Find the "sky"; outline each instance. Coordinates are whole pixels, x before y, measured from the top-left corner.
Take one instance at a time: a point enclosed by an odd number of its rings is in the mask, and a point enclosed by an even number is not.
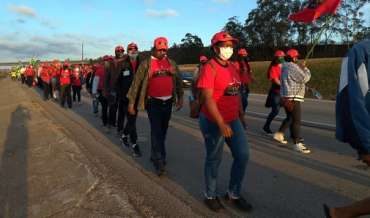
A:
[[[36,57],[42,60],[59,58],[81,59],[81,45],[84,44],[84,52],[85,58],[93,58],[114,53],[114,46],[119,45],[127,46],[130,42],[136,42],[141,50],[147,50],[151,48],[155,37],[164,36],[168,38],[170,45],[180,42],[187,32],[198,35],[205,45],[209,45],[212,35],[221,30],[229,17],[237,16],[243,23],[250,11],[256,7],[256,0],[129,0],[102,0],[23,0],[0,0],[0,62],[26,60],[32,57]]]

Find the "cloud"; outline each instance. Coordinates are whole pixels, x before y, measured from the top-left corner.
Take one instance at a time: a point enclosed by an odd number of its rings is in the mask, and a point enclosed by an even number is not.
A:
[[[20,18],[16,19],[16,22],[21,24],[26,23],[26,20],[22,19],[23,18]]]
[[[176,10],[172,9],[167,9],[162,11],[158,10],[151,9],[147,9],[145,13],[146,16],[149,17],[163,18],[170,17],[174,17],[179,16],[178,12]]]
[[[19,15],[25,16],[27,17],[36,18],[37,16],[37,15],[34,9],[31,8],[26,6],[20,5],[10,5],[9,8],[9,10]]]
[[[213,0],[213,2],[224,4],[230,3],[232,1],[230,0]]]

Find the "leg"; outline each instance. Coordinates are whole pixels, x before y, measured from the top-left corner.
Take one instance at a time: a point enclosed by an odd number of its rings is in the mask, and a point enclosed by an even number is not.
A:
[[[67,99],[68,107],[71,108],[72,108],[72,102],[71,89],[71,85],[67,85],[66,90],[66,94],[65,94]]]
[[[300,102],[295,102],[295,105],[293,111],[290,113],[292,114],[291,118],[292,121],[290,125],[290,130],[293,141],[295,144],[301,141],[300,133],[301,117],[301,106]]]
[[[172,100],[164,105],[162,105],[161,112],[162,113],[161,118],[162,116],[161,127],[162,133],[161,137],[161,141],[160,146],[161,144],[161,150],[162,160],[166,161],[166,150],[165,143],[168,127],[172,112]]]
[[[271,131],[270,128],[270,126],[274,118],[279,114],[280,106],[280,95],[276,93],[272,93],[272,100],[271,105],[272,109],[268,116],[265,124],[264,125],[265,132],[267,130]]]
[[[199,123],[200,127],[204,140],[206,151],[206,157],[204,169],[206,190],[205,194],[207,198],[213,198],[217,197],[217,180],[219,167],[222,160],[223,148],[224,142],[224,138],[220,133],[218,126],[214,123],[210,121],[202,114],[201,114],[199,119]]]
[[[291,122],[291,112],[287,111],[284,107],[286,113],[286,117],[282,123],[279,129],[279,132],[284,133],[286,129],[288,129],[289,126]]]
[[[106,126],[108,123],[108,103],[106,99],[102,94],[100,91],[99,100],[100,104],[101,102],[102,108],[102,121],[104,126]]]
[[[234,159],[232,166],[228,193],[234,198],[239,198],[240,196],[242,183],[245,173],[246,168],[249,158],[249,148],[245,132],[241,123],[240,120],[234,120],[230,125],[234,133],[232,137],[226,140],[227,143],[231,151],[232,155]]]
[[[162,151],[160,143],[161,143],[161,138],[162,132],[161,127],[161,119],[162,121],[161,115],[160,106],[151,100],[148,100],[147,107],[148,118],[149,118],[151,130],[151,159],[154,163],[155,164],[162,160]]]
[[[127,110],[128,104],[126,104],[121,98],[118,103],[118,111],[117,128],[117,132],[121,132],[123,129],[124,124],[126,115],[127,114]]]
[[[77,88],[77,98],[78,102],[81,102],[81,88],[83,87],[79,86]]]
[[[77,101],[76,100],[77,90],[76,89],[77,87],[73,85],[72,88],[73,95],[72,93],[73,98],[73,102]]]
[[[60,103],[63,108],[65,104],[66,87],[65,84],[64,86],[63,84],[60,88]]]

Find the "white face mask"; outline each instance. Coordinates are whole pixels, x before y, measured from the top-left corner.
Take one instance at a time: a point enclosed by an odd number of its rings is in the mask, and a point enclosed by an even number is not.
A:
[[[219,56],[222,60],[226,61],[230,59],[233,54],[233,48],[231,47],[220,47],[220,52]]]

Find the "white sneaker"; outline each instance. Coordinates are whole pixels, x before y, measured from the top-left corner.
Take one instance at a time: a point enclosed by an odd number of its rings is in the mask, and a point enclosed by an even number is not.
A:
[[[294,150],[301,153],[306,154],[308,154],[312,152],[307,148],[305,147],[303,143],[299,142],[300,143],[294,144],[293,149]]]
[[[288,142],[286,139],[285,141],[284,134],[280,132],[276,132],[273,136],[273,140],[274,139],[282,144],[287,144]]]

